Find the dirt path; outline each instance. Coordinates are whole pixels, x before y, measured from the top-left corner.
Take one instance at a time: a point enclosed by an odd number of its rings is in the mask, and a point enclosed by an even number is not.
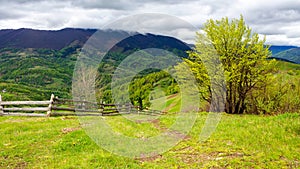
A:
[[[173,103],[171,104],[163,110],[163,112],[167,112],[177,104],[175,103]]]

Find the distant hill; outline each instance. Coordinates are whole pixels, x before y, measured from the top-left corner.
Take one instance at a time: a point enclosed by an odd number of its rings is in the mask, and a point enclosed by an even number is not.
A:
[[[77,41],[78,44],[83,45],[92,34],[97,31],[94,29],[78,29],[68,28],[60,30],[55,31],[41,30],[26,29],[21,29],[13,30],[9,29],[5,30],[0,30],[0,48],[18,48],[16,49],[37,48],[52,49],[59,50],[69,45],[75,41]]]
[[[300,64],[300,48],[292,48],[287,50],[286,50],[278,53],[272,56],[272,58],[274,58],[278,60],[288,61],[294,63]]]
[[[191,50],[191,49],[188,44],[185,43],[173,37],[158,35],[156,35],[148,33],[149,34],[136,34],[129,37],[121,41],[114,46],[108,53],[107,57],[111,58],[114,54],[113,53],[122,53],[123,57],[119,57],[122,55],[117,55],[118,58],[112,58],[115,60],[122,60],[127,56],[138,50],[140,50],[150,48],[157,48],[167,50],[181,57],[187,57],[187,55],[186,51]],[[113,54],[111,56],[110,53],[112,53]]]
[[[269,50],[271,51],[273,56],[276,55],[276,54],[281,52],[287,50],[295,48],[298,48],[295,46],[281,46],[273,45],[271,46],[270,46]]]

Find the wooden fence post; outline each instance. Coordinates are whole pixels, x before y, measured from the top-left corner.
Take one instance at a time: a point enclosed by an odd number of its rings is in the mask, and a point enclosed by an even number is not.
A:
[[[101,100],[100,104],[100,108],[101,114],[103,117],[104,111],[104,104]]]
[[[86,110],[86,106],[85,101],[87,100],[84,99],[81,105],[82,109],[81,107],[82,110]]]
[[[53,93],[52,95],[51,93],[50,103],[48,107],[47,116],[48,117],[50,117],[53,105],[54,99],[55,98]]]
[[[132,107],[131,103],[126,103],[125,105],[127,108],[127,113],[131,113],[131,109]]]
[[[1,105],[2,100],[2,96],[0,94],[0,116],[3,116],[4,114],[4,112],[2,104]]]

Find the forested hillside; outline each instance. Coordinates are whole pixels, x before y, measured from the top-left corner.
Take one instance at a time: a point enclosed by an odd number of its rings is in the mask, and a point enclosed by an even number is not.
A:
[[[71,85],[74,66],[84,44],[88,39],[97,30],[83,29],[72,29],[70,28],[57,31],[44,31],[27,29],[9,30],[0,30],[0,91],[5,100],[34,100],[49,99],[51,92],[61,97],[71,98]],[[103,31],[99,30],[98,36],[102,42],[113,41],[122,37],[129,37],[116,44],[107,54],[104,58],[102,64],[99,63],[99,76],[97,82],[99,97],[104,98],[107,102],[111,101],[109,88],[107,87],[110,82],[111,75],[120,62],[127,56],[138,50],[150,48],[161,48],[169,51],[182,57],[187,57],[186,51],[190,49],[187,44],[175,38],[151,34],[136,34],[129,36],[129,33],[122,31]],[[147,70],[149,73],[158,71]],[[163,75],[162,79],[157,79],[158,81],[166,78]]]

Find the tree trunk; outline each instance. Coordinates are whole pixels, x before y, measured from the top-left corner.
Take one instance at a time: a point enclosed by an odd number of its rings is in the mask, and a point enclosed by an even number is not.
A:
[[[141,97],[138,97],[138,103],[141,111],[142,109],[143,111],[143,101]]]
[[[232,114],[233,112],[233,105],[232,90],[232,82],[230,82],[229,85],[229,90],[226,92],[228,92],[227,97],[227,102],[226,105],[227,103],[226,109],[227,107],[226,113]]]

